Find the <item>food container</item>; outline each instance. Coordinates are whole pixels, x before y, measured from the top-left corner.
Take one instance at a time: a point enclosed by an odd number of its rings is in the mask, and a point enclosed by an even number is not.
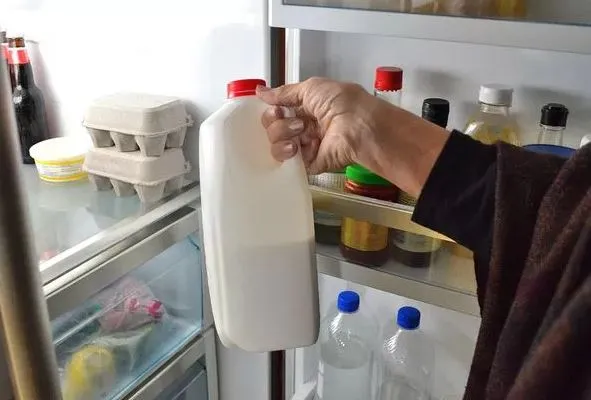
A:
[[[181,188],[184,181],[184,175],[190,171],[190,164],[186,161],[181,149],[168,149],[164,151],[161,157],[150,157],[142,155],[140,151],[130,152],[119,152],[111,148],[96,148],[89,151],[84,164],[84,170],[88,173],[89,179],[96,190],[109,190],[113,188],[118,196],[127,196],[137,193],[142,202],[152,202],[160,200],[165,194]]]
[[[39,176],[42,180],[50,182],[68,182],[81,180],[86,178],[86,174],[82,168],[85,156],[91,146],[86,137],[61,137],[59,138],[49,139],[38,143],[31,147],[30,154],[35,161]]]
[[[192,119],[187,113],[181,99],[174,97],[136,93],[119,93],[97,99],[88,107],[82,124],[87,128],[95,147],[99,148],[115,146],[118,151],[125,152],[133,152],[139,149],[143,156],[161,156],[166,148],[181,148],[184,142],[188,126],[192,125]]]

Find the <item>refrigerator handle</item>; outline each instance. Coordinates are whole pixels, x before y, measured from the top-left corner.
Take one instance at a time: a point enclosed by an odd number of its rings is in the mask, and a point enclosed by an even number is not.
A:
[[[6,60],[0,53],[0,322],[5,338],[4,344],[7,356],[15,398],[23,400],[62,400],[54,348],[51,338],[48,312],[42,288],[38,261],[34,254],[30,224],[25,208],[25,196],[20,183],[22,179],[20,171],[21,156],[11,95],[12,91],[8,77]]]

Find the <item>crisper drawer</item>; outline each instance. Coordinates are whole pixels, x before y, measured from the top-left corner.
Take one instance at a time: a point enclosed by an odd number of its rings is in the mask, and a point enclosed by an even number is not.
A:
[[[200,361],[199,361],[187,370],[185,374],[174,383],[164,390],[155,400],[208,400],[207,376],[204,368]]]
[[[53,320],[52,329],[62,384],[64,400],[118,399],[142,383],[145,378],[188,343],[202,329],[202,277],[200,252],[193,239],[187,237],[125,275],[87,300],[80,306]]]

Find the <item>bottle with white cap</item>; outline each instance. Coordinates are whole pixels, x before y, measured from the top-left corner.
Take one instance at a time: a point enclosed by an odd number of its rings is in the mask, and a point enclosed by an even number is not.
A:
[[[513,88],[504,85],[493,84],[489,84],[480,86],[479,100],[480,106],[479,111],[470,120],[464,132],[475,139],[487,144],[491,144],[500,141],[507,142],[516,145],[520,144],[518,129],[517,125],[510,112],[512,104]]]

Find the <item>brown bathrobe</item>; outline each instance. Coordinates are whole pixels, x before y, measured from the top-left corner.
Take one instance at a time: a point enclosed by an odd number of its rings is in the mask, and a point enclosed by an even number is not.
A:
[[[482,321],[464,400],[520,400],[591,399],[591,145],[579,151],[567,161],[556,157],[536,154],[505,144],[486,146],[475,142],[455,131],[430,176],[415,210],[414,220],[448,235],[475,252],[476,274]]]

